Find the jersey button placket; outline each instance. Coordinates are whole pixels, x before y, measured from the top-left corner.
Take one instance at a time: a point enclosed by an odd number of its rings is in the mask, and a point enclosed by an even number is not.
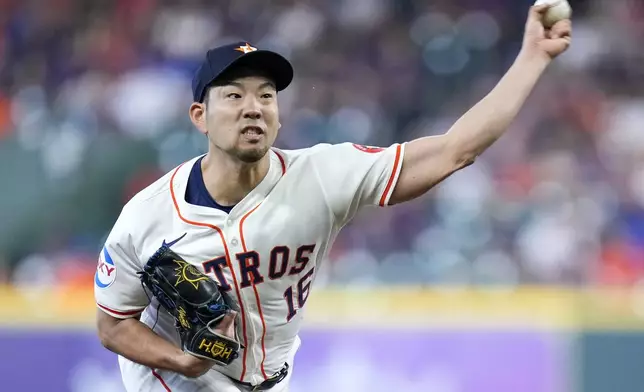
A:
[[[256,345],[254,343],[257,338],[257,334],[255,328],[254,314],[257,312],[253,310],[252,304],[255,300],[254,296],[251,297],[247,295],[247,290],[240,288],[240,299],[245,311],[247,340],[246,374],[246,378],[254,373],[250,369],[254,368],[257,361],[255,350]],[[239,227],[232,218],[226,219],[226,236],[231,239],[228,242],[231,249],[231,265],[238,277],[238,284],[242,279],[242,272],[236,254],[243,252],[239,241],[236,236],[239,231]]]
[[[249,322],[250,330],[252,331],[252,335],[248,337],[249,341],[250,351],[249,353],[252,358],[253,370],[251,373],[255,379],[254,381],[264,381],[257,374],[257,368],[261,360],[259,351],[261,346],[258,346],[257,342],[260,338],[260,335],[256,329],[257,322],[256,318],[257,312],[257,307],[253,299],[249,301],[247,308],[248,310]]]

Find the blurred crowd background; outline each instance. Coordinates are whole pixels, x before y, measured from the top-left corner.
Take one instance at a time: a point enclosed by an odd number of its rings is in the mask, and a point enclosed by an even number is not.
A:
[[[293,85],[279,96],[283,126],[275,146],[292,150],[323,142],[352,142],[384,146],[442,132],[492,88],[518,54],[529,0],[217,0],[52,0],[46,1],[1,0],[0,9],[0,282],[16,285],[91,285],[99,249],[126,200],[182,161],[206,151],[206,141],[192,126],[187,115],[192,74],[208,47],[241,39],[259,47],[277,50],[292,60],[297,71]],[[475,163],[417,201],[392,208],[365,210],[341,233],[319,284],[326,285],[456,284],[477,285],[559,284],[581,286],[639,284],[644,271],[644,1],[571,1],[574,11],[574,46],[549,68],[509,133]]]
[[[180,163],[206,151],[206,141],[188,121],[191,77],[209,47],[238,40],[278,51],[292,60],[297,71],[293,84],[279,95],[282,125],[276,146],[288,150],[323,143],[350,142],[382,146],[443,133],[497,83],[519,53],[529,0],[0,0],[0,352],[13,353],[0,363],[3,390],[123,392],[115,355],[102,347],[93,329],[95,307],[92,292],[98,253],[122,206],[136,193]],[[307,316],[293,377],[292,391],[387,392],[393,390],[451,392],[641,392],[644,380],[644,146],[644,0],[569,0],[574,11],[573,47],[552,64],[507,134],[479,159],[418,200],[390,208],[367,208],[344,228],[316,282],[320,286],[307,304]],[[38,365],[38,377],[33,377],[33,352],[54,360]],[[383,355],[383,341],[396,343],[396,355]]]

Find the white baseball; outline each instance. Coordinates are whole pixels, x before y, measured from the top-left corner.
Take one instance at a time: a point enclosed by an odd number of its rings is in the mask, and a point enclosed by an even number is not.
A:
[[[543,19],[543,23],[545,27],[549,28],[557,22],[564,19],[569,19],[572,13],[572,9],[570,5],[567,0],[537,0],[534,5],[549,4],[551,5],[549,9],[545,12]]]

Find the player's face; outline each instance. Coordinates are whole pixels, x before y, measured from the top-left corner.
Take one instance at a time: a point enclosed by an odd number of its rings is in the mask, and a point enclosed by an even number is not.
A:
[[[279,126],[277,96],[274,84],[268,79],[258,76],[251,76],[236,79],[228,84],[211,88],[209,92],[205,116],[205,126],[210,143],[243,161],[249,164],[258,161],[265,155],[276,139]]]

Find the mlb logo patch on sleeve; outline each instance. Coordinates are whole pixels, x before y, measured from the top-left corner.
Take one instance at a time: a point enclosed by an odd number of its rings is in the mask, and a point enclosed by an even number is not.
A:
[[[117,272],[116,266],[113,261],[106,248],[104,248],[100,255],[95,276],[95,284],[100,288],[106,288],[110,286],[115,280]]]

